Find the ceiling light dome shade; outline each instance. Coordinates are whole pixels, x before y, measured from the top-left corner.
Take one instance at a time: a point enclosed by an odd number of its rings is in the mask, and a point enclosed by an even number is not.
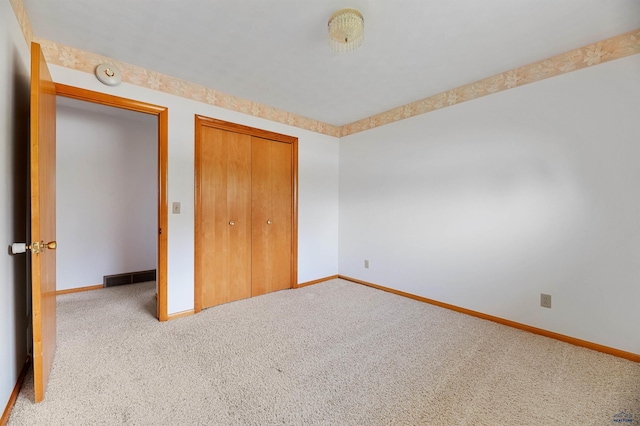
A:
[[[334,13],[328,21],[329,43],[331,49],[337,52],[347,52],[352,51],[361,46],[364,40],[364,20],[362,14],[358,11],[354,9],[343,9]]]

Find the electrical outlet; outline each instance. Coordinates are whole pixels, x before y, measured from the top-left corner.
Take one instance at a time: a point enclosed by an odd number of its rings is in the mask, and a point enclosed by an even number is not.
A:
[[[180,214],[180,202],[173,202],[172,205],[172,213],[175,214]]]
[[[552,307],[552,302],[551,295],[545,294],[541,294],[540,297],[540,305],[541,307],[550,308]]]
[[[369,260],[364,260],[364,268],[367,268],[368,270],[369,266]]]

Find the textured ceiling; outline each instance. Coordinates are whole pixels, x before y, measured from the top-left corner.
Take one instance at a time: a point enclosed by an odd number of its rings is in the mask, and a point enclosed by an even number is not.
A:
[[[83,0],[23,0],[36,36],[204,85],[223,92],[335,125],[342,125],[487,77],[635,29],[640,27],[640,0],[241,0]],[[326,23],[332,12],[345,7],[355,7],[363,13],[365,20],[365,43],[358,51],[345,54],[332,53],[327,44]]]

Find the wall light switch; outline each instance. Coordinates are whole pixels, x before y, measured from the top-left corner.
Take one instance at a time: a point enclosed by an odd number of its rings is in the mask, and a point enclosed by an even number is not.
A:
[[[172,205],[172,213],[175,214],[180,214],[180,202],[173,202]]]

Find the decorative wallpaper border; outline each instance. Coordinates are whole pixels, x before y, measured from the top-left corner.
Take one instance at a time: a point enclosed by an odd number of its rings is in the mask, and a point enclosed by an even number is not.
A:
[[[408,104],[400,106],[385,112],[342,126],[340,136],[345,136],[388,124],[408,118],[451,106],[467,101],[546,79],[635,54],[640,53],[640,28],[635,30],[546,59],[505,72]]]
[[[499,74],[368,117],[340,127],[221,92],[211,88],[96,54],[35,37],[22,0],[9,0],[28,45],[33,41],[40,43],[47,62],[53,64],[93,74],[96,67],[102,63],[109,63],[118,67],[121,71],[124,82],[174,95],[276,122],[335,137],[346,136],[503,91],[614,60],[640,53],[640,28],[623,34]]]

